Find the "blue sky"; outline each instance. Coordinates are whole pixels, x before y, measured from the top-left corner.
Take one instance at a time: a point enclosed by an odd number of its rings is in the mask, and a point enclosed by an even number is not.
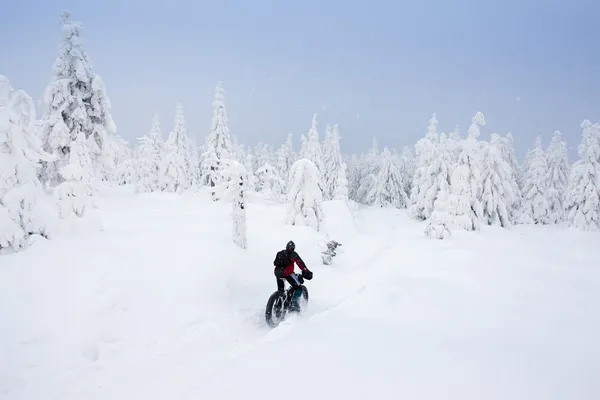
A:
[[[228,1],[97,1],[0,0],[0,72],[10,79],[14,87],[24,89],[38,102],[48,82],[60,39],[60,11],[69,10],[74,19],[84,23],[84,42],[94,70],[104,78],[119,133],[129,141],[148,132],[155,109],[159,113],[164,136],[172,127],[176,101],[183,104],[189,131],[201,142],[210,127],[212,93],[218,80],[222,81],[226,90],[231,133],[253,146],[258,140],[279,145],[292,132],[297,145],[300,134],[308,132],[313,112],[317,112],[321,134],[327,123],[339,123],[344,153],[365,151],[375,135],[381,146],[397,147],[414,144],[424,133],[432,111],[437,113],[440,131],[451,131],[458,123],[464,135],[475,112],[482,111],[488,122],[482,132],[513,133],[520,158],[539,133],[547,146],[554,129],[561,130],[575,158],[582,119],[600,120],[600,24],[596,21],[600,6],[595,0],[533,1],[516,0],[494,1],[339,1],[315,0],[291,1],[260,0]]]

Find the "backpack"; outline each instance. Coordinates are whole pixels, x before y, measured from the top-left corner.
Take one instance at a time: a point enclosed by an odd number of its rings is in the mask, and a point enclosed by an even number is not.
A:
[[[283,268],[287,267],[290,263],[291,261],[290,257],[286,251],[287,250],[282,250],[277,253],[273,263],[276,268]]]

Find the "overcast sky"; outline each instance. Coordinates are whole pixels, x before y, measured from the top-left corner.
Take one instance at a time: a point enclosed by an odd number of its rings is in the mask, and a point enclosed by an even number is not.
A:
[[[154,111],[158,111],[164,135],[171,129],[177,101],[183,104],[189,132],[202,142],[210,126],[212,94],[219,79],[225,86],[231,133],[253,146],[258,140],[278,145],[292,132],[297,146],[300,134],[308,132],[313,112],[317,112],[321,136],[327,123],[339,123],[344,153],[365,151],[375,135],[381,146],[401,148],[422,138],[432,112],[437,112],[440,131],[452,131],[457,124],[464,135],[476,111],[483,111],[488,123],[483,132],[513,133],[520,159],[539,133],[546,147],[555,128],[562,131],[574,158],[581,134],[580,125],[583,119],[600,120],[600,99],[599,2],[594,0],[412,1],[303,0],[179,1],[123,1],[0,0],[0,73],[8,77],[15,88],[26,90],[38,103],[50,78],[60,39],[60,12],[69,9],[73,19],[84,23],[84,45],[94,69],[105,81],[119,135],[131,141],[149,131]]]

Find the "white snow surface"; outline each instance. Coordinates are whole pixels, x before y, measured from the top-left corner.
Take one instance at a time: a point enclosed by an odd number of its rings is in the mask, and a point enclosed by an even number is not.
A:
[[[59,400],[326,399],[599,399],[600,395],[600,314],[597,307],[600,302],[600,233],[555,226],[517,226],[511,229],[483,226],[478,232],[455,231],[449,239],[435,240],[423,236],[424,223],[410,220],[405,210],[373,207],[347,207],[345,202],[324,202],[323,231],[315,232],[311,227],[284,225],[286,207],[254,195],[246,201],[248,249],[240,249],[231,241],[231,202],[212,202],[209,188],[196,193],[134,193],[130,188],[104,189],[98,201],[102,227],[81,220],[51,240],[39,239],[27,251],[0,255],[0,400]],[[264,323],[264,306],[276,286],[271,260],[290,238],[314,275],[306,284],[311,298],[306,313],[271,330]],[[343,243],[331,266],[321,265],[320,252],[326,239],[337,239]]]

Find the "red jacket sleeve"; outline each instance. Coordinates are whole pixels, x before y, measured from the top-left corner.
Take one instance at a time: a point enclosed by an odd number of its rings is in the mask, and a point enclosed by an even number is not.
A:
[[[292,261],[295,262],[298,267],[303,271],[307,270],[307,268],[304,262],[298,254],[294,252],[294,253],[292,257]]]

